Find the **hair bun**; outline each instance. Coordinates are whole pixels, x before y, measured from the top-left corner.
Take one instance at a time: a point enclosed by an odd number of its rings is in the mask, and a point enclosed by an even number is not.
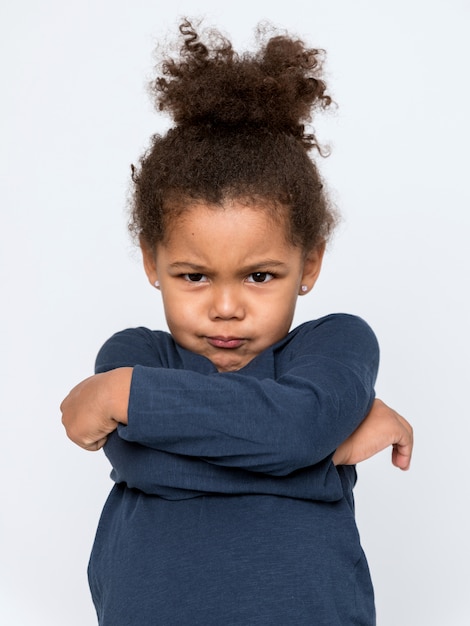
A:
[[[283,35],[272,36],[253,54],[238,55],[227,40],[217,31],[209,31],[204,44],[189,21],[185,20],[179,27],[183,41],[180,51],[180,58],[165,58],[161,65],[161,75],[152,83],[157,109],[169,112],[178,126],[196,126],[234,131],[246,127],[265,128],[275,132],[287,132],[312,145],[317,145],[312,135],[304,136],[304,123],[310,120],[314,109],[327,107],[332,101],[326,93],[326,86],[321,77],[323,50],[305,48],[302,41]]]

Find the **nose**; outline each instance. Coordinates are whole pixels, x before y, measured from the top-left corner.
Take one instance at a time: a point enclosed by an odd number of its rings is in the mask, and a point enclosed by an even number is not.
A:
[[[212,298],[210,307],[209,316],[212,320],[226,320],[237,319],[242,320],[245,316],[245,307],[241,292],[241,286],[231,285],[225,285],[221,286],[212,286]]]

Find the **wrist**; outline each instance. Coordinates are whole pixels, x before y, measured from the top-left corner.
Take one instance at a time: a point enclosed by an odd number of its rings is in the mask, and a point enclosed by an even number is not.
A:
[[[129,399],[133,368],[131,367],[121,367],[106,373],[107,379],[107,384],[106,389],[110,418],[119,423],[127,425],[128,421],[128,411]]]
[[[335,466],[342,465],[346,464],[346,457],[344,451],[344,446],[342,443],[336,450],[334,454],[333,453],[332,461]]]

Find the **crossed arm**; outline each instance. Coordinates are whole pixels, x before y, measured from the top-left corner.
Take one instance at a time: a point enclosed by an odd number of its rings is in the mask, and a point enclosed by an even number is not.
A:
[[[128,409],[133,367],[121,367],[116,369],[89,377],[73,388],[61,404],[62,420],[68,436],[73,442],[85,449],[92,451],[102,448],[108,437],[120,424],[128,425]],[[361,462],[390,447],[392,448],[392,464],[403,470],[407,470],[410,465],[413,446],[413,431],[411,425],[400,415],[380,400],[376,398],[369,413],[353,433],[337,447],[333,457],[334,465],[352,465]]]

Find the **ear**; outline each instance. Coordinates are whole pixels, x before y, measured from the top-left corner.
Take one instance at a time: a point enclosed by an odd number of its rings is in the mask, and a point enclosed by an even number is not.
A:
[[[325,242],[322,242],[305,255],[303,269],[303,273],[301,279],[301,283],[302,287],[299,293],[304,294],[310,291],[314,286],[320,273],[325,250]]]
[[[146,242],[142,239],[140,239],[140,246],[142,254],[143,263],[145,272],[151,285],[155,287],[158,280],[158,277],[156,267],[156,252],[155,248],[151,246]]]

